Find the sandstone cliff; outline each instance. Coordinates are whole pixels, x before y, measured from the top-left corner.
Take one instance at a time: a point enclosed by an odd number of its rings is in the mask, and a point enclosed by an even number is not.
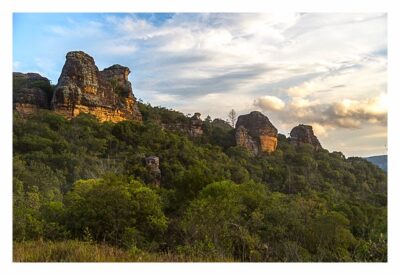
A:
[[[322,149],[322,147],[318,139],[314,134],[312,127],[312,126],[308,125],[300,124],[299,125],[293,128],[290,133],[290,143],[297,146],[297,145],[304,144],[309,144],[313,146],[316,150]]]
[[[277,135],[278,131],[272,124],[266,116],[261,113],[257,111],[254,111],[249,114],[239,116],[236,125],[236,131],[235,135],[236,139],[236,144],[244,147],[250,150],[255,154],[259,154],[261,152],[272,152],[276,150],[277,144]]]
[[[138,108],[136,98],[133,96],[131,84],[128,80],[128,76],[130,72],[129,68],[118,65],[114,65],[102,71],[99,71],[92,57],[81,51],[74,51],[67,54],[65,63],[58,81],[51,103],[51,107],[57,112],[69,118],[76,116],[81,112],[93,114],[101,121],[110,121],[115,122],[122,121],[127,119],[141,121],[142,117]]]
[[[13,108],[18,112],[22,114],[30,114],[34,113],[40,109],[50,109],[51,89],[50,81],[46,78],[36,73],[31,73],[23,74],[25,73],[13,72]]]

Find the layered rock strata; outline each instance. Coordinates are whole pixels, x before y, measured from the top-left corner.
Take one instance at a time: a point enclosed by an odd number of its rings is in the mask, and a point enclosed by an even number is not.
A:
[[[50,81],[46,78],[36,73],[25,73],[13,72],[13,108],[18,112],[24,115],[27,114],[31,114],[36,112],[40,109],[50,109],[51,89]]]
[[[117,122],[125,120],[131,120],[142,121],[141,113],[138,108],[136,98],[133,96],[131,84],[127,78],[130,72],[129,68],[119,65],[114,65],[101,71],[99,71],[92,57],[81,51],[74,51],[67,54],[65,63],[58,81],[51,103],[51,107],[57,112],[69,118],[76,116],[81,113],[89,113],[94,115],[101,121],[108,121]]]

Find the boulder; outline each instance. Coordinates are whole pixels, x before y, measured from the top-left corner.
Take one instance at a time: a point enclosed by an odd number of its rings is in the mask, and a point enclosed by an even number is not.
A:
[[[51,88],[50,81],[46,78],[36,73],[25,73],[13,72],[13,108],[18,112],[24,115],[27,114],[31,114],[36,112],[40,109],[50,109]]]
[[[316,150],[322,149],[322,147],[318,139],[314,134],[312,126],[308,125],[300,124],[299,125],[293,128],[290,133],[290,143],[296,146],[300,145],[301,144],[309,144],[313,146]]]
[[[256,155],[262,152],[270,153],[275,151],[277,146],[277,136],[278,132],[277,130],[265,115],[258,111],[254,111],[249,114],[239,116],[236,125],[235,130],[236,128],[235,136],[237,145],[242,146],[250,150]]]

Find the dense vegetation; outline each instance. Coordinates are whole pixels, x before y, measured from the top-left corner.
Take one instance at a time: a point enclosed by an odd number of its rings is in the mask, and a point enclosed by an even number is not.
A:
[[[141,124],[126,120],[116,124],[99,122],[91,115],[81,115],[69,121],[50,111],[43,111],[29,118],[14,115],[14,162],[13,166],[14,198],[14,260],[21,261],[387,261],[387,193],[386,174],[372,164],[361,158],[345,158],[340,152],[316,151],[309,145],[295,147],[289,144],[285,136],[280,135],[277,152],[254,157],[245,149],[234,146],[234,133],[231,127],[207,118],[204,123],[205,132],[201,138],[191,139],[183,130],[189,119],[181,113],[147,105],[139,104],[145,121]],[[160,157],[160,188],[156,184],[155,176],[145,165],[144,158],[152,155]]]

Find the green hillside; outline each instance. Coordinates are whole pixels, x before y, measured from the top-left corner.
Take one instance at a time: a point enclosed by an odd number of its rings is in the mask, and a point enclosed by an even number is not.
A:
[[[317,151],[310,145],[292,146],[283,134],[278,136],[278,148],[274,153],[254,156],[244,148],[235,146],[234,129],[218,120],[204,120],[204,135],[191,139],[184,129],[190,119],[181,113],[163,108],[140,104],[143,121],[142,125],[131,121],[116,123],[101,123],[92,115],[83,115],[67,120],[51,111],[42,111],[28,118],[14,114],[13,145],[14,261],[295,261],[387,261],[387,175],[379,168],[362,158],[347,158],[340,152]],[[159,157],[161,174],[155,174],[144,161],[149,156]]]

